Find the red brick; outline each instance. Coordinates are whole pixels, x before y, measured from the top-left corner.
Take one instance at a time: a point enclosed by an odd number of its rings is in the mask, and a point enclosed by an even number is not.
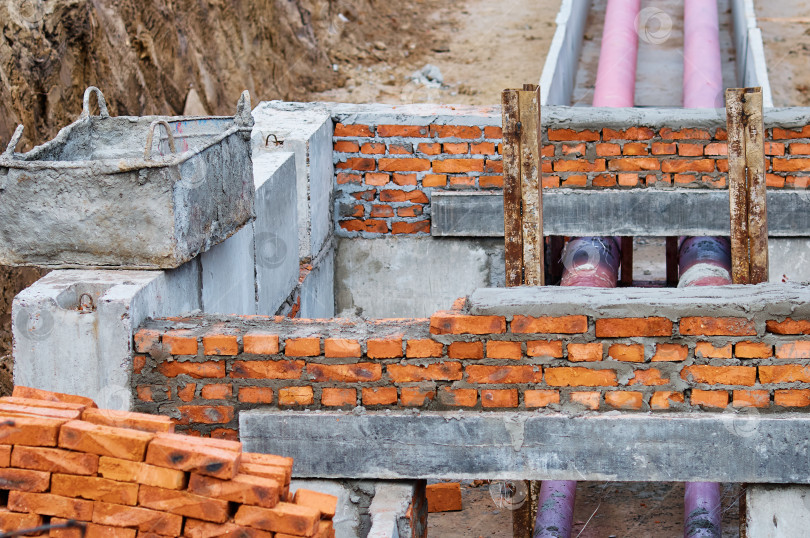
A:
[[[314,338],[298,338],[285,340],[285,355],[295,357],[309,357],[318,356],[321,354],[320,347],[320,339],[316,337]]]
[[[810,159],[806,158],[773,158],[772,170],[775,172],[797,172],[810,170]]]
[[[335,125],[334,136],[337,137],[369,137],[373,135],[372,128],[366,125],[362,125],[358,124],[354,125],[346,125],[339,123]]]
[[[382,190],[380,193],[380,202],[399,202],[428,203],[429,201],[426,195],[421,190]]]
[[[34,514],[11,512],[4,508],[0,508],[0,528],[5,532],[9,532],[33,528],[43,525],[42,515]]]
[[[54,474],[51,480],[51,493],[67,497],[75,497],[90,500],[95,500],[117,504],[135,506],[138,501],[138,485],[133,483],[115,481],[103,478],[62,474]]]
[[[810,155],[810,144],[806,143],[789,143],[790,153],[793,155]]]
[[[684,397],[682,393],[670,391],[657,391],[652,396],[650,400],[650,410],[660,410],[669,409],[671,403],[677,403],[681,404],[684,403]]]
[[[279,406],[297,406],[312,405],[314,401],[314,395],[313,388],[309,386],[303,387],[291,387],[281,388],[279,391],[278,402]]]
[[[562,186],[565,187],[585,187],[587,184],[587,176],[583,175],[570,175],[563,181]]]
[[[574,392],[570,393],[570,401],[573,403],[578,404],[590,410],[598,410],[600,403],[601,395],[599,392],[589,391],[584,392]]]
[[[393,181],[396,185],[403,186],[413,186],[417,185],[417,178],[416,174],[411,174],[393,173]]]
[[[433,172],[441,174],[475,172],[484,172],[484,159],[446,159],[444,160],[438,160],[433,162]]]
[[[196,355],[198,351],[198,347],[197,338],[186,331],[170,331],[163,335],[162,341],[164,348],[172,355]]]
[[[519,360],[522,356],[521,342],[499,341],[490,340],[486,345],[487,358]]]
[[[659,133],[660,137],[665,140],[679,140],[686,139],[707,140],[711,140],[712,136],[708,131],[700,129],[691,129],[685,128],[678,131],[675,131],[669,128],[662,128]]]
[[[425,187],[445,187],[447,183],[447,175],[432,174],[428,174],[423,177],[422,184]]]
[[[363,405],[367,406],[380,405],[392,405],[397,403],[398,394],[396,387],[375,387],[371,388],[362,388],[362,397]]]
[[[729,399],[728,391],[718,391],[693,389],[691,392],[691,396],[690,400],[692,405],[698,405],[706,407],[723,408],[727,407]]]
[[[437,358],[442,356],[443,352],[443,344],[429,339],[422,339],[418,340],[408,340],[406,344],[406,357],[411,358]]]
[[[598,370],[582,367],[550,367],[545,369],[545,376],[546,384],[550,386],[562,387],[571,386],[617,386],[618,382],[615,370],[603,369]]]
[[[597,141],[601,138],[599,132],[587,130],[581,131],[576,131],[569,129],[548,129],[548,139],[551,141]]]
[[[263,333],[259,331],[251,331],[243,336],[244,353],[258,355],[274,355],[279,353],[279,336],[276,334]]]
[[[575,334],[588,332],[588,318],[584,316],[540,317],[534,317],[515,315],[511,323],[511,332],[519,334],[535,333],[554,334]]]
[[[153,439],[154,435],[150,433],[127,429],[98,425],[80,421],[70,421],[62,426],[59,437],[59,447],[66,449],[136,461],[142,461],[148,444]]]
[[[712,344],[708,342],[697,342],[695,349],[695,356],[701,356],[707,358],[717,358],[730,359],[732,356],[732,344],[728,344],[720,347],[716,347]]]
[[[482,188],[503,188],[503,176],[479,176],[479,186]],[[543,178],[544,183],[544,187],[549,187],[546,183],[549,179],[546,175]],[[557,186],[559,182],[559,178],[557,178]]]
[[[736,358],[761,359],[773,357],[773,346],[759,342],[739,342],[735,344],[734,350]]]
[[[166,433],[156,435],[154,440],[150,443],[145,460],[147,464],[176,470],[194,472],[225,479],[233,478],[239,467],[241,452],[231,447],[241,447],[240,443],[222,440],[206,439],[197,439],[184,435]]]
[[[184,491],[171,490],[142,485],[140,489],[138,501],[140,505],[146,508],[218,523],[224,523],[228,518],[228,502],[220,499],[214,499]]]
[[[173,378],[182,375],[187,375],[193,378],[199,379],[208,378],[225,378],[225,362],[221,361],[213,361],[197,362],[187,361],[183,362],[175,360],[171,362],[161,362],[157,369],[159,373],[167,377]]]
[[[361,231],[371,233],[388,233],[388,226],[386,222],[378,220],[373,220],[352,220],[339,222],[342,229],[352,232],[357,232]]]
[[[192,383],[188,383],[190,384],[185,384],[182,388],[178,386],[177,389],[177,396],[181,401],[188,402],[192,401],[194,399],[196,391],[196,384]]]
[[[391,175],[385,173],[371,172],[367,172],[364,177],[364,181],[366,185],[373,186],[383,186],[389,183]],[[372,213],[372,217],[379,216]]]
[[[518,406],[518,393],[517,389],[483,389],[481,392],[481,400],[483,408],[514,408]]]
[[[601,361],[603,357],[603,344],[598,342],[596,343],[572,343],[568,344],[568,360],[572,362],[590,362]]]
[[[141,374],[143,369],[146,364],[146,357],[143,355],[137,355],[133,357],[133,372],[136,374]]]
[[[810,390],[804,389],[800,389],[798,390],[776,390],[774,396],[774,404],[783,407],[805,407],[810,406]]]
[[[704,148],[704,155],[711,156],[728,156],[728,147],[727,143],[709,143]]]
[[[806,365],[763,365],[759,367],[759,374],[760,382],[764,384],[789,383],[797,382],[806,383],[810,383],[810,366]]]
[[[367,363],[345,364],[335,365],[311,363],[307,365],[307,376],[315,382],[331,382],[358,383],[380,381],[382,374],[382,366],[378,363]]]
[[[381,137],[409,137],[413,138],[420,137],[428,137],[428,126],[400,125],[379,125],[377,128],[377,134]]]
[[[336,496],[304,489],[298,489],[294,494],[293,503],[300,506],[304,506],[317,509],[321,514],[322,518],[333,519],[336,513],[338,499]]]
[[[678,153],[680,156],[691,157],[703,156],[704,152],[704,146],[701,144],[683,143],[678,144]]]
[[[702,172],[706,173],[715,171],[715,159],[697,159],[693,160],[679,159],[674,159],[672,160],[666,160],[661,163],[661,170],[666,173]]]
[[[321,404],[328,407],[343,407],[348,406],[355,407],[357,400],[356,389],[342,388],[323,388],[321,399]]]
[[[359,184],[362,182],[361,176],[358,174],[348,173],[342,172],[337,174],[336,180],[338,184],[348,184],[352,183]]]
[[[593,178],[592,182],[592,186],[597,187],[613,187],[617,184],[615,175],[607,174],[599,174]]]
[[[623,344],[614,344],[609,347],[608,354],[612,359],[624,362],[628,362],[643,363],[645,360],[645,353],[644,346],[640,344],[631,344],[627,345]]]
[[[766,173],[766,186],[769,188],[783,188],[785,185],[785,178],[777,175],[773,174]]]
[[[230,373],[230,377],[237,379],[243,378],[264,379],[299,379],[302,373],[304,365],[304,361],[298,360],[286,360],[276,361],[259,360],[255,361],[234,361]]]
[[[56,528],[52,527],[49,536],[57,538],[79,538],[83,536],[85,538],[135,538],[137,533],[136,529],[130,529],[90,523],[85,523],[84,532],[84,536],[79,528]],[[53,517],[55,518],[51,518],[50,525],[57,527],[68,523],[68,519]],[[146,533],[142,533],[140,538],[149,538],[160,537],[160,535],[150,535]]]
[[[441,144],[437,143],[420,143],[418,146],[418,151],[425,154],[430,155],[437,155],[441,154],[442,150],[441,148]]]
[[[450,178],[450,188],[475,188],[475,177],[469,176],[454,176]]]
[[[631,158],[611,159],[608,164],[609,169],[613,171],[649,171],[661,169],[661,163],[657,158],[647,157],[640,157],[638,158]]]
[[[781,322],[773,320],[766,322],[766,330],[771,333],[785,335],[810,334],[810,320],[795,320],[788,318]]]
[[[617,156],[621,155],[621,148],[619,144],[607,143],[600,143],[595,145],[596,150],[596,154],[598,157],[602,157]]]
[[[553,171],[558,172],[602,172],[606,171],[606,161],[602,158],[597,158],[594,162],[590,162],[582,160],[557,160],[553,162]]]
[[[413,172],[428,171],[431,167],[431,163],[428,159],[416,158],[380,158],[378,164],[380,171],[389,172]]]
[[[625,187],[631,187],[639,185],[639,178],[638,174],[630,173],[619,173],[618,176],[618,185]]]
[[[453,155],[466,154],[469,152],[469,143],[444,143],[443,146],[443,152],[447,154]]]
[[[184,405],[177,408],[180,415],[178,422],[180,424],[223,424],[231,422],[234,417],[234,408],[231,406]]]
[[[685,335],[730,336],[754,336],[757,334],[754,326],[754,322],[743,318],[724,318],[702,317],[685,317],[680,320],[680,334]]]
[[[462,379],[462,368],[460,363],[456,362],[446,362],[427,365],[425,366],[397,364],[391,364],[386,367],[389,376],[394,383],[403,383],[427,381],[456,381]]]
[[[436,484],[429,484],[426,489],[426,495],[429,513],[436,513],[458,511],[462,511],[462,499],[460,483],[438,483]]]
[[[675,155],[677,148],[677,143],[672,143],[654,142],[652,145],[652,155]]]
[[[324,341],[324,356],[330,358],[358,358],[362,356],[362,350],[360,344],[357,340],[348,339],[326,338]]]
[[[426,390],[416,387],[403,387],[401,390],[401,406],[417,407],[425,405],[435,398],[435,390]]]
[[[47,516],[54,516],[83,521],[90,521],[93,514],[93,502],[54,495],[46,493],[36,493],[16,491],[10,491],[8,495],[8,507],[11,511],[37,514]]]
[[[483,143],[471,144],[471,154],[492,155],[496,154],[495,144],[491,142],[481,142]]]
[[[670,382],[670,378],[663,378],[660,370],[655,368],[651,368],[646,370],[635,370],[634,377],[630,380],[629,385],[634,386],[632,385],[642,384],[646,386],[656,386],[665,385]]]
[[[77,475],[93,475],[97,473],[99,456],[92,454],[86,454],[51,448],[19,446],[15,446],[10,458],[10,464],[17,468],[51,472],[59,472]],[[4,467],[9,465],[8,461]]]
[[[367,352],[366,354],[369,358],[376,359],[399,358],[403,356],[402,346],[403,347],[402,338],[397,337],[395,338],[371,339],[367,341]]]
[[[781,344],[776,346],[776,358],[781,359],[805,359],[810,358],[810,341],[796,341],[796,342]]]
[[[684,361],[688,357],[689,351],[688,347],[684,345],[664,343],[656,345],[655,352],[651,360],[653,362],[677,362]]]
[[[149,432],[173,432],[173,424],[170,418],[165,416],[142,413],[103,409],[86,409],[82,416],[82,420],[96,424],[133,429]],[[231,385],[219,385],[229,387]]]
[[[526,408],[534,408],[547,407],[548,405],[560,403],[560,396],[559,391],[553,390],[526,390],[524,393],[524,404]]]
[[[153,350],[158,348],[161,334],[160,331],[149,329],[141,329],[136,332],[134,336],[135,350],[139,353],[149,353]]]
[[[61,425],[67,422],[63,419],[34,416],[16,416],[6,415],[0,417],[0,445],[55,446]]]
[[[273,403],[273,391],[271,388],[263,387],[240,387],[238,393],[238,401],[242,403],[257,404],[261,403],[268,404]]]
[[[50,483],[51,473],[42,471],[8,468],[0,468],[0,489],[7,490],[14,490],[39,493],[48,491]]]
[[[344,161],[338,162],[335,166],[336,169],[341,170],[370,171],[376,170],[377,162],[371,158],[365,158],[351,157],[353,158],[348,158]]]
[[[498,334],[506,332],[506,324],[504,316],[477,316],[458,314],[451,312],[437,312],[430,319],[430,333],[439,335],[448,334],[472,334],[476,335],[489,334]]]
[[[365,154],[384,154],[386,150],[385,144],[372,142],[367,142],[369,143],[364,143],[360,149],[360,153]]]
[[[605,394],[605,403],[613,408],[631,410],[636,410],[641,409],[643,402],[643,395],[641,392],[625,391],[611,391],[606,393]]]
[[[347,141],[336,141],[334,144],[334,152],[355,153],[359,152],[360,148],[359,144],[357,142]]]
[[[404,217],[404,218],[421,216],[423,213],[423,207],[418,205],[411,205],[413,206],[403,207],[397,208],[396,213],[398,217]]]
[[[469,126],[437,125],[430,125],[430,136],[437,138],[454,138],[475,139],[482,136],[481,127]]]
[[[561,341],[527,341],[527,355],[531,357],[538,357],[563,358],[563,345]]]
[[[201,397],[205,399],[216,400],[229,399],[232,395],[232,384],[210,384],[204,386],[201,391]]]
[[[604,128],[602,131],[603,140],[650,140],[655,136],[655,132],[651,129],[646,127],[631,127],[623,131],[619,131],[609,128]]]
[[[477,404],[478,396],[477,390],[473,389],[452,389],[448,387],[441,387],[438,394],[439,401],[444,405],[452,407],[473,407]]]
[[[485,138],[490,139],[501,139],[503,136],[502,128],[495,126],[488,126],[484,128],[484,134]]]
[[[577,144],[562,144],[562,151],[563,155],[577,155],[584,156],[586,151],[586,147],[587,147],[585,143],[581,143]]]
[[[101,502],[95,502],[93,512],[93,522],[116,527],[126,527],[137,528],[142,534],[151,532],[167,536],[181,536],[183,519],[181,516],[144,508],[123,506]]]
[[[598,338],[632,337],[639,336],[672,336],[673,323],[668,319],[660,317],[651,317],[649,318],[617,318],[597,319],[595,322],[595,333]]]
[[[185,523],[184,534],[187,538],[211,538],[215,537],[232,538],[273,538],[275,534],[264,531],[227,522],[222,524],[207,522],[187,518]],[[279,538],[284,538],[284,535],[279,534]]]
[[[98,465],[98,474],[107,479],[123,482],[131,482],[150,485],[170,489],[184,489],[186,481],[183,471],[159,467],[139,462],[135,462],[107,457],[100,457]]]
[[[740,385],[751,386],[756,383],[757,371],[755,367],[733,366],[720,366],[692,365],[684,368],[681,372],[681,378],[690,382],[714,385],[720,384],[725,385]]]
[[[542,382],[542,368],[538,366],[527,365],[517,366],[496,366],[472,365],[466,367],[467,380],[469,383],[482,384],[511,384],[538,383]]]
[[[770,406],[770,392],[766,390],[733,390],[733,407],[757,407],[761,408]]]
[[[234,518],[236,524],[277,533],[284,533],[296,536],[315,536],[320,521],[321,513],[318,509],[299,505],[280,502],[273,509],[244,505],[240,506]]]
[[[456,359],[481,359],[484,357],[483,350],[483,342],[453,342],[448,347],[448,357]]]
[[[396,222],[392,223],[392,234],[405,234],[426,233],[430,233],[430,221],[426,220],[414,222]]]

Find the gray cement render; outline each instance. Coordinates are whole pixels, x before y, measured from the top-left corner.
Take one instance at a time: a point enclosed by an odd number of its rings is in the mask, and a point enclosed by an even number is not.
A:
[[[331,318],[335,316],[335,253],[334,240],[330,239],[324,248],[320,256],[313,263],[314,267],[303,282],[301,286],[301,302],[300,317],[307,319],[320,319]]]
[[[252,223],[199,257],[202,276],[202,307],[205,312],[228,314],[256,314],[256,284],[254,246],[254,228]]]
[[[810,283],[810,238],[770,238],[768,243],[769,249],[769,276],[771,282],[778,282],[787,281],[805,283]]]
[[[557,27],[546,58],[540,82],[541,90],[541,105],[570,105],[580,56],[585,25],[591,5],[591,0],[563,0],[556,19]]]
[[[748,485],[746,492],[745,504],[746,508],[745,521],[746,536],[750,538],[793,538],[807,535],[810,528],[810,487],[797,485]]]
[[[731,12],[734,23],[734,38],[738,61],[736,68],[737,82],[740,87],[763,87],[763,103],[766,108],[773,107],[773,101],[764,51],[764,46],[761,31],[758,26],[753,0],[731,0]]]
[[[168,316],[199,309],[199,269],[195,260],[175,270],[163,272],[66,270],[53,271],[15,297],[12,308],[15,364],[14,375],[15,384],[91,397],[102,407],[126,410],[131,409],[132,336],[135,329],[148,317]],[[80,310],[82,295],[88,308]]]
[[[498,240],[474,239],[447,239],[390,237],[383,239],[352,239],[340,238],[338,242],[335,281],[335,292],[336,309],[340,316],[359,316],[367,318],[427,317],[438,310],[447,309],[457,298],[468,295],[478,288],[486,286],[504,286],[503,242]]]
[[[299,258],[307,262],[318,255],[332,230],[332,188],[334,180],[333,147],[333,125],[329,111],[324,104],[314,103],[305,104],[272,101],[260,103],[253,111],[255,123],[252,136],[253,156],[258,159],[265,152],[281,151],[294,153],[297,178],[297,206],[299,233]]]
[[[677,319],[687,316],[741,317],[760,320],[759,330],[764,332],[764,321],[768,319],[810,319],[810,288],[797,283],[765,283],[757,285],[742,285],[677,288],[663,290],[652,288],[626,288],[606,289],[579,287],[526,287],[476,290],[469,298],[469,310],[471,314],[512,316],[517,314],[535,316],[581,315],[615,317],[636,317],[657,316]]]
[[[412,533],[406,514],[414,498],[416,482],[399,481],[401,482],[379,482],[375,484],[375,495],[369,510],[371,518],[371,528],[366,538],[408,538],[421,535]]]
[[[810,484],[810,418],[805,414],[758,415],[754,413],[705,413],[660,415],[616,412],[580,414],[485,412],[314,412],[253,410],[240,412],[240,437],[247,451],[285,454],[296,459],[295,474],[310,477],[400,479],[432,478],[453,479],[640,481],[697,481]]]
[[[296,186],[295,157],[293,153],[279,152],[261,154],[253,160],[254,170],[256,219],[254,225],[256,300],[256,313],[262,315],[274,315],[282,305],[298,283],[299,272],[297,196]]]

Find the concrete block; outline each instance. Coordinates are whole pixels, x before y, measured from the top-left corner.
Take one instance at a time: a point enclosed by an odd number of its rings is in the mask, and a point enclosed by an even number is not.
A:
[[[693,481],[810,484],[807,462],[810,457],[810,419],[805,413],[754,414],[746,412],[670,414],[664,417],[639,413],[544,414],[524,412],[427,412],[391,411],[366,413],[250,410],[240,412],[240,436],[246,451],[284,454],[296,460],[295,472],[309,477],[369,479],[532,480],[633,481]],[[700,446],[712,446],[711,450],[694,450]]]
[[[338,498],[337,510],[333,522],[335,530],[336,538],[353,538],[366,535],[370,528],[369,507],[375,494],[375,482],[369,481],[341,481],[294,479],[290,485],[290,491],[293,495],[297,489],[305,489],[333,495]]]
[[[769,242],[769,274],[771,282],[797,282],[806,283],[810,282],[810,239],[802,238],[778,238],[770,237]]]
[[[180,314],[200,309],[200,272],[197,259],[175,270],[163,272],[62,270],[50,273],[22,292],[14,300],[12,309],[15,365],[14,374],[15,384],[92,397],[101,407],[124,410],[131,409],[132,334],[145,318]]]
[[[263,153],[281,151],[294,153],[297,178],[297,201],[299,244],[299,255],[302,260],[312,259],[320,252],[332,229],[332,196],[334,177],[333,150],[333,124],[330,111],[322,104],[290,103],[273,101],[260,103],[253,111],[255,123],[252,136],[253,159],[259,158]]]
[[[254,248],[254,228],[252,223],[199,257],[202,275],[202,284],[201,291],[203,312],[211,313],[249,315],[256,314],[256,282]]]
[[[256,313],[262,315],[274,315],[298,283],[299,270],[298,243],[298,223],[295,160],[294,154],[286,152],[260,153],[253,161],[256,192],[255,200],[256,218],[254,225],[255,238]]]
[[[307,319],[321,319],[335,317],[335,249],[329,244],[315,262],[315,268],[308,274],[301,287],[301,304],[300,317]]]
[[[745,520],[746,536],[753,538],[790,538],[806,535],[810,526],[810,487],[797,485],[748,485],[746,492],[746,511]]]
[[[563,0],[556,21],[557,27],[547,55],[540,81],[542,105],[570,105],[580,58],[580,54],[585,26],[591,5],[591,0],[580,1],[574,0]]]
[[[369,510],[371,517],[371,528],[368,534],[368,538],[401,538],[422,537],[426,536],[427,517],[427,503],[425,499],[425,481],[403,481],[401,482],[375,482],[375,495]],[[409,518],[409,508],[415,505]]]
[[[468,295],[479,287],[503,285],[503,240],[469,239],[404,238],[392,237],[383,239],[339,239],[336,266],[336,307],[341,316],[360,316],[368,318],[409,317],[427,317],[438,310],[448,308],[457,298]]]

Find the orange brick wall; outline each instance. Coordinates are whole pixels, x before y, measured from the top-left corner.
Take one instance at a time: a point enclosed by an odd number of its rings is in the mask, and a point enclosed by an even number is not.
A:
[[[336,171],[336,226],[338,235],[372,237],[390,234],[430,234],[430,195],[434,189],[499,191],[503,187],[500,112],[491,112],[482,116],[480,125],[431,124],[429,119],[422,125],[340,123],[344,118],[337,119],[334,136],[334,156]],[[543,132],[543,182],[545,188],[625,188],[674,187],[718,189],[727,188],[727,135],[724,128],[631,127],[623,130],[599,127],[573,130],[549,124]],[[776,127],[766,129],[767,184],[771,188],[806,188],[810,169],[810,126],[793,130]]]
[[[236,438],[239,410],[258,408],[417,408],[435,410],[474,409],[516,409],[666,411],[721,411],[727,408],[753,407],[761,412],[806,409],[810,406],[810,319],[776,320],[758,314],[750,318],[697,317],[620,319],[578,315],[536,318],[525,316],[471,316],[456,310],[437,313],[429,319],[364,321],[336,320],[295,320],[262,317],[200,318],[149,321],[137,334],[133,386],[139,411],[166,414],[174,418],[178,429],[217,437]]]

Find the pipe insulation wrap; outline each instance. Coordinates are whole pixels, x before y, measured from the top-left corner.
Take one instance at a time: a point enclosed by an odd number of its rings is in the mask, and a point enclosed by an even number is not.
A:
[[[718,108],[724,106],[723,82],[719,36],[719,21],[717,0],[684,0],[684,68],[683,91],[685,108]]]
[[[633,107],[635,103],[636,70],[639,38],[636,26],[639,17],[641,0],[608,0],[593,102],[594,107]]]
[[[686,483],[684,499],[685,508],[684,525],[684,538],[722,538],[722,512],[720,502],[720,484],[711,482]]]
[[[533,538],[556,538],[563,537],[567,538],[571,536],[577,481],[543,481],[539,492],[537,514],[534,529]]]
[[[724,237],[688,237],[682,240],[679,253],[679,288],[694,286],[727,285],[732,284],[731,271],[731,249],[729,239]]]
[[[581,286],[605,288],[613,288],[617,286],[618,280],[618,271],[621,259],[620,248],[614,237],[581,237],[570,240],[563,251],[563,276],[560,286]]]

